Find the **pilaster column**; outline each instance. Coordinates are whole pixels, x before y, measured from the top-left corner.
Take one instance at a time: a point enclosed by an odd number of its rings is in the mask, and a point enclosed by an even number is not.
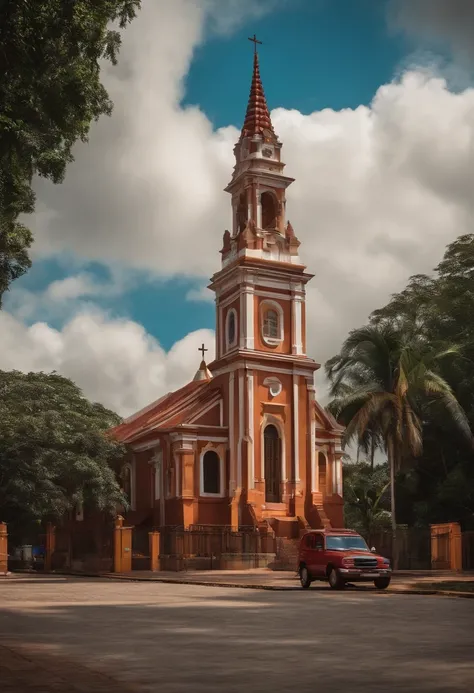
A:
[[[196,454],[194,441],[181,438],[173,444],[171,454],[176,456],[176,460],[180,470],[179,479],[180,485],[179,494],[182,498],[183,524],[185,528],[196,523],[197,504],[196,503],[196,463]]]

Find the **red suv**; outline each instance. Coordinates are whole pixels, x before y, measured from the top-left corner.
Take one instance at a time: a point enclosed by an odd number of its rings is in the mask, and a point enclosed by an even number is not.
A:
[[[373,582],[376,588],[385,589],[390,585],[391,573],[390,561],[370,550],[365,541],[356,531],[344,529],[312,530],[301,538],[298,555],[298,569],[302,587],[306,589],[310,587],[312,581],[320,580],[328,581],[332,589],[342,589],[347,582]]]

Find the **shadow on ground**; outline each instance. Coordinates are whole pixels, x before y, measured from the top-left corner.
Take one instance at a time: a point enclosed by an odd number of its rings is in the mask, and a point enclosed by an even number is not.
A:
[[[342,593],[314,590],[294,592],[272,592],[179,585],[74,579],[33,580],[0,586],[0,642],[40,655],[58,657],[57,661],[78,664],[140,691],[167,691],[222,692],[313,691],[318,688],[330,691],[367,692],[466,692],[474,689],[472,646],[474,603],[458,600],[411,596],[404,597],[353,591]]]

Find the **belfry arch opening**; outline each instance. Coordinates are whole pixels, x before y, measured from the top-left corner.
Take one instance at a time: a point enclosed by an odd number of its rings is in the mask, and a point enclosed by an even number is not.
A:
[[[245,193],[240,193],[237,209],[237,222],[238,232],[241,233],[245,228],[247,223],[248,213],[248,208]]]
[[[275,229],[277,225],[278,205],[276,198],[271,192],[263,192],[261,196],[262,224],[262,228],[268,230]]]
[[[265,501],[275,503],[281,502],[281,450],[282,448],[280,436],[276,426],[269,424],[264,428],[264,463],[265,485]]]

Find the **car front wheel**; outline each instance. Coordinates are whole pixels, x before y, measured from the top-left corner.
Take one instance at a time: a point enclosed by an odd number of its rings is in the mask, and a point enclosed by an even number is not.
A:
[[[311,583],[311,578],[308,570],[306,566],[301,566],[299,571],[300,577],[300,582],[303,589],[307,589],[310,587]]]
[[[328,578],[329,584],[332,589],[343,589],[345,586],[345,582],[340,576],[336,569],[332,568],[329,574]]]
[[[374,580],[374,584],[377,589],[385,589],[389,587],[391,580],[392,579],[388,578],[382,577],[383,578],[378,578]]]

